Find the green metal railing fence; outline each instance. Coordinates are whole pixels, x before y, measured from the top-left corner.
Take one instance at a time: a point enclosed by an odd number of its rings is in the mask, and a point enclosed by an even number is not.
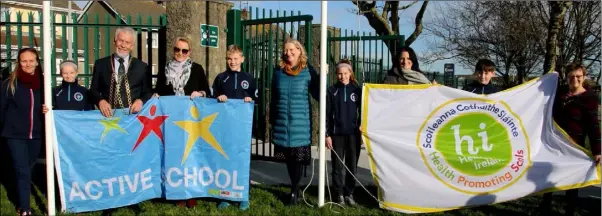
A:
[[[229,43],[234,43],[241,46],[245,57],[245,61],[243,65],[243,70],[253,75],[259,89],[258,93],[259,99],[255,105],[254,122],[254,141],[255,155],[257,156],[269,158],[273,157],[273,146],[269,143],[270,129],[268,122],[268,109],[269,99],[271,94],[269,90],[271,85],[273,70],[278,66],[284,41],[289,38],[293,38],[299,40],[304,46],[306,50],[308,58],[308,62],[311,62],[312,50],[310,46],[312,38],[311,29],[313,17],[310,15],[301,15],[301,12],[270,10],[250,7],[243,13],[249,15],[245,18],[238,25],[235,21],[230,23],[229,31],[239,32],[241,34],[230,34]],[[230,16],[240,17],[241,11],[235,10],[231,10],[235,12],[229,12]]]
[[[97,15],[93,16],[83,15],[78,21],[78,14],[73,14],[70,18],[64,13],[54,13],[51,17],[53,24],[52,28],[53,46],[51,57],[52,61],[52,83],[54,87],[61,78],[57,68],[57,59],[62,60],[70,59],[83,62],[83,68],[80,67],[80,80],[87,88],[90,84],[93,62],[98,59],[109,55],[113,52],[114,46],[112,36],[116,27],[127,26],[133,28],[137,33],[134,50],[140,59],[146,62],[152,68],[153,54],[165,53],[164,46],[153,47],[153,39],[157,40],[156,44],[164,44],[165,35],[159,31],[166,26],[166,15],[162,14],[154,18],[150,16],[146,17],[146,23],[143,22],[143,16],[137,15],[134,23],[131,15],[125,16],[125,24],[121,18],[116,19],[108,14],[104,15],[104,22],[99,21],[101,17]],[[13,22],[10,12],[5,12],[1,15],[8,21],[0,24],[4,29],[4,39],[1,43],[6,47],[2,51],[6,54],[2,61],[2,67],[10,71],[17,58],[16,53],[23,47],[34,47],[40,51],[40,57],[43,56],[42,30],[41,13],[30,13],[26,14],[18,12]],[[72,56],[68,56],[67,49],[68,45],[67,30],[70,26],[72,30]],[[164,61],[163,55],[158,55],[159,59],[158,64],[160,69]],[[142,37],[142,31],[148,35],[145,41]],[[13,47],[13,34],[16,38],[16,47]],[[160,33],[154,39],[152,32]],[[28,38],[22,37],[25,31]],[[27,20],[22,20],[25,15]],[[66,19],[71,19],[70,24]],[[147,58],[142,58],[145,53]],[[38,20],[33,19],[38,16]],[[29,42],[24,45],[24,41]]]
[[[334,33],[329,31],[328,42],[328,57],[329,71],[333,72],[328,74],[329,84],[337,83],[335,68],[340,59],[347,59],[351,61],[355,76],[359,84],[368,83],[382,83],[387,71],[392,67],[391,56],[389,49],[396,50],[398,47],[388,47],[387,43],[393,46],[397,43],[390,43],[395,40],[399,40],[400,46],[403,46],[405,40],[403,35],[381,36],[376,36],[371,33],[344,30],[340,29]]]

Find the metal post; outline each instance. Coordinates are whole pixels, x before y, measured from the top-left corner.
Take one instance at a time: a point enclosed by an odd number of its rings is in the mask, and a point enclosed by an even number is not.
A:
[[[325,138],[326,102],[326,97],[327,73],[326,75],[327,67],[327,52],[326,54],[327,48],[327,15],[328,17],[327,8],[327,1],[322,1],[321,8],[321,29],[320,52],[320,85],[319,122],[319,177],[318,200],[318,206],[320,207],[324,206],[325,202],[325,181],[327,173],[325,171],[326,165],[325,142]]]
[[[45,120],[48,127],[45,127],[46,145],[46,155],[47,201],[47,205],[48,215],[55,215],[55,206],[54,163],[54,159],[53,155],[54,145],[53,124],[52,111],[53,103],[52,105],[51,83],[52,75],[51,77],[52,65],[52,53],[53,47],[52,43],[54,39],[51,35],[52,31],[51,14],[51,1],[43,1],[43,68],[45,72],[44,77],[44,100],[46,105],[50,111],[45,114]]]

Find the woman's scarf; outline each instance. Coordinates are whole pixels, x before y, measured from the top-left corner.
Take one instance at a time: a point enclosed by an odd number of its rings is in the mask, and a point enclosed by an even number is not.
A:
[[[27,73],[21,70],[20,69],[17,73],[17,77],[19,82],[27,88],[29,88],[33,90],[36,90],[40,88],[41,84],[41,80],[40,75],[37,71],[32,74]]]
[[[166,68],[166,85],[172,84],[173,90],[176,96],[185,96],[184,87],[189,80],[191,70],[192,62],[190,58],[187,58],[185,61],[179,62],[175,60],[171,60],[167,63]]]
[[[285,73],[291,76],[296,76],[300,73],[302,68],[298,66],[292,67],[290,65],[286,64],[284,64],[284,68],[283,69]]]

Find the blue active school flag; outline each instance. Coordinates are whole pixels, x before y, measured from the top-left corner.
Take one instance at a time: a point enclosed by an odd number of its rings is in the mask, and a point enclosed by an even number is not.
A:
[[[254,103],[245,103],[241,100],[229,100],[225,103],[218,103],[216,99],[202,98],[191,100],[187,97],[168,96],[149,100],[138,114],[128,116],[127,109],[115,110],[113,118],[104,118],[98,110],[90,111],[70,111],[54,110],[56,166],[60,191],[62,210],[69,212],[79,212],[94,211],[131,205],[150,199],[162,197],[175,200],[199,197],[211,197],[234,201],[248,201],[248,195],[251,133]]]

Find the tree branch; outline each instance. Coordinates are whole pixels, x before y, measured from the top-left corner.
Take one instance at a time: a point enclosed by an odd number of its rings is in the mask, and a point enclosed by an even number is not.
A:
[[[423,28],[422,24],[422,20],[424,15],[424,13],[429,2],[430,1],[424,1],[421,8],[416,16],[415,21],[415,29],[413,33],[408,38],[405,42],[405,45],[408,46],[412,44],[417,38],[421,33]]]
[[[390,9],[390,3],[392,2],[387,1],[384,6],[381,17],[382,17],[386,19],[388,17],[388,13]]]
[[[411,7],[419,1],[417,0],[416,0],[411,3],[405,6],[399,8],[398,10],[405,10]],[[398,0],[397,2],[396,0],[397,4],[399,4]]]
[[[391,3],[390,1],[391,12],[391,16],[389,19],[389,20],[391,24],[391,31],[398,35],[399,35],[399,12],[398,8],[399,6],[399,1],[392,1]]]
[[[375,9],[376,3],[375,1],[370,2],[362,1],[351,1],[356,5],[357,5],[359,9],[361,14],[366,17],[371,27],[375,30],[378,35],[392,35],[394,34],[391,29],[386,18],[381,17],[376,8]]]

